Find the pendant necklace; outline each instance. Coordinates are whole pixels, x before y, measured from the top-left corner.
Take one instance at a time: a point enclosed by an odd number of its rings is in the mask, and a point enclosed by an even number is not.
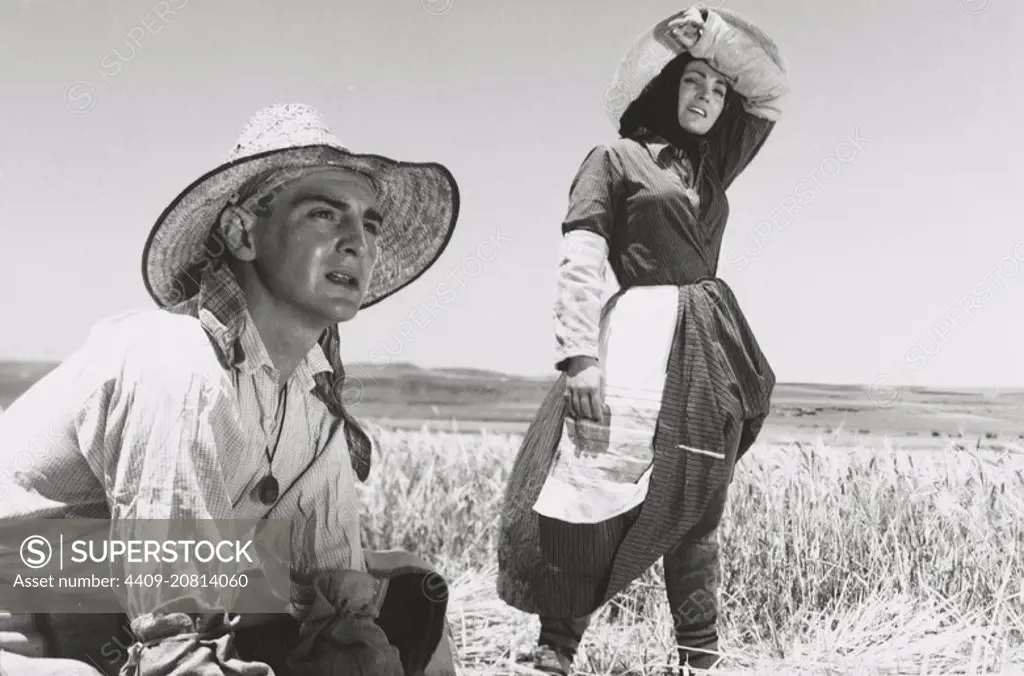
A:
[[[273,453],[272,454],[269,445],[266,447],[265,452],[268,462],[268,474],[260,480],[257,485],[257,495],[260,502],[264,505],[268,506],[274,504],[277,500],[280,494],[280,486],[278,480],[273,476],[272,465],[273,459],[276,454],[285,422],[286,414],[285,416],[288,389],[286,385],[281,404],[282,413],[280,421],[278,425],[277,437],[275,441]]]

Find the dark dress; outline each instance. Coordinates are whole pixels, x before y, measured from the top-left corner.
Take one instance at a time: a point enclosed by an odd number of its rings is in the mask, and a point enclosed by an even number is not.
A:
[[[712,533],[720,521],[736,461],[751,447],[767,415],[775,378],[729,287],[715,276],[728,212],[725,190],[758,153],[775,123],[741,111],[721,120],[701,144],[696,184],[701,196],[699,214],[690,203],[675,172],[668,168],[674,148],[663,143],[622,139],[594,148],[585,158],[571,186],[569,209],[561,231],[588,230],[605,238],[609,245],[609,261],[621,288],[657,285],[679,286],[677,322],[654,440],[654,464],[646,501],[631,512],[598,524],[571,524],[540,516],[531,510],[553,462],[567,412],[564,373],[555,382],[525,436],[506,487],[498,545],[498,593],[503,601],[522,611],[550,618],[578,618],[592,613],[678,545]],[[682,451],[683,447],[713,450],[725,459]]]

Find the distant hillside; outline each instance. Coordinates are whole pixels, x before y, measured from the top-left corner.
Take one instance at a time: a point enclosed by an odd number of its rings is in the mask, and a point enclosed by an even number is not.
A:
[[[345,365],[349,381],[355,409],[373,408],[375,412],[400,412],[410,406],[439,406],[463,405],[468,402],[484,405],[508,405],[514,408],[521,404],[536,405],[555,378],[533,378],[514,376],[486,370],[469,368],[429,369],[406,363],[396,363],[385,366],[355,363]],[[34,362],[0,361],[0,405],[5,407],[37,381],[58,365],[54,362]]]
[[[34,362],[0,361],[0,406],[7,407],[9,403],[26,390],[34,383],[54,368],[58,364],[50,362]]]
[[[991,439],[1024,439],[1024,390],[905,388],[893,406],[878,406],[865,386],[850,384],[779,383],[776,388],[767,426],[780,433],[825,434],[840,428],[863,434],[909,435],[925,439],[981,436]],[[345,366],[349,382],[347,401],[355,416],[410,427],[456,420],[463,424],[497,430],[522,431],[533,417],[556,376],[532,378],[473,368],[430,369],[407,363],[395,363],[384,366],[356,363]],[[0,404],[3,408],[54,367],[56,363],[0,361]]]
[[[426,368],[411,363],[397,362],[384,366],[357,362],[346,365],[346,375],[363,389],[362,403],[395,402],[394,394],[401,394],[405,403],[441,403],[457,395],[463,400],[471,397],[498,398],[504,401],[522,401],[539,402],[556,378],[554,373],[545,377],[529,377],[476,368]],[[56,362],[0,361],[0,402],[13,400],[41,377],[57,366]],[[777,384],[776,397],[797,398],[865,397],[869,392],[867,386],[856,384],[832,384],[794,382]],[[919,397],[957,398],[991,397],[1024,400],[1024,390],[910,387],[904,392]]]

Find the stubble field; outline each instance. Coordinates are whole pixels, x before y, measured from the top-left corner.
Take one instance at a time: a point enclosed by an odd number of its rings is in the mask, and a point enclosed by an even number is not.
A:
[[[1024,673],[1024,462],[1020,453],[948,449],[929,454],[867,448],[832,449],[822,444],[777,445],[758,443],[738,467],[720,537],[723,565],[721,648],[728,661],[715,673],[878,674]],[[495,592],[497,518],[505,480],[520,440],[518,435],[398,430],[374,426],[381,450],[363,496],[366,512],[364,531],[368,547],[412,549],[436,563],[451,585],[449,621],[464,674],[529,673],[514,663],[518,653],[529,648],[537,633],[537,621],[500,603]],[[671,622],[658,567],[654,568],[599,614],[584,641],[577,664],[581,674],[653,674],[665,665],[673,652]]]
[[[894,393],[847,385],[779,384],[770,416],[758,442],[738,466],[720,536],[723,565],[721,604],[723,674],[881,674],[1024,673],[1024,393],[1018,390],[958,391],[912,388]],[[514,661],[536,639],[537,621],[500,603],[495,590],[497,520],[506,478],[523,433],[551,381],[464,370],[429,370],[395,363],[387,367],[350,367],[355,415],[371,423],[380,450],[367,484],[361,486],[366,546],[376,549],[407,548],[434,562],[450,583],[449,618],[461,671],[465,675],[528,673]],[[585,639],[576,665],[580,674],[655,674],[673,655],[672,623],[657,566],[599,613]],[[0,405],[6,406],[54,365],[0,361]]]

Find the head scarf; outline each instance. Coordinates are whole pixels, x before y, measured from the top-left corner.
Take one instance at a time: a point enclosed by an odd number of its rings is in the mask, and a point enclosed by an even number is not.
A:
[[[675,147],[686,152],[694,162],[699,161],[701,147],[709,142],[708,138],[717,127],[721,126],[724,118],[734,112],[741,103],[739,97],[732,88],[728,87],[721,114],[707,135],[697,135],[682,129],[678,122],[678,107],[679,85],[684,69],[695,58],[685,51],[667,64],[659,75],[650,82],[622,116],[620,127],[620,137],[643,141],[660,137]]]

